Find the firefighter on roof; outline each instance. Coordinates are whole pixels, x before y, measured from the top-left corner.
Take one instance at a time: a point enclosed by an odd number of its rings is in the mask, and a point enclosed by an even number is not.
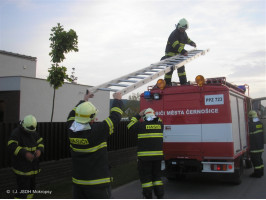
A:
[[[87,101],[89,97],[94,97],[89,93],[84,96],[84,101],[80,101],[76,107],[69,114],[67,123],[73,166],[72,178],[73,186],[73,198],[82,198],[84,199],[91,198],[95,199],[100,198],[105,198],[103,199],[111,198],[111,191],[110,184],[111,180],[108,163],[107,144],[108,136],[112,134],[114,130],[114,126],[119,123],[123,112],[121,109],[123,104],[121,100],[122,96],[121,93],[114,93],[114,101],[111,110],[110,116],[102,122],[96,123],[92,123],[96,116],[97,110],[93,104]]]
[[[260,121],[256,112],[257,111],[251,110],[248,115],[249,117],[249,124],[250,152],[251,160],[254,168],[254,172],[249,176],[254,177],[261,178],[264,174],[264,166],[262,158],[262,152],[264,152],[264,142],[263,129],[263,125]]]
[[[33,191],[36,185],[35,181],[35,177],[40,171],[39,162],[39,158],[42,153],[44,149],[43,140],[40,136],[36,131],[37,123],[36,118],[32,115],[27,115],[17,128],[14,129],[8,142],[8,148],[12,156],[12,169],[16,175],[17,185],[18,188],[16,193],[15,198],[33,198]],[[27,191],[25,193],[22,191]]]
[[[163,152],[162,148],[163,144],[163,126],[162,122],[160,118],[156,117],[153,109],[149,108],[142,111],[130,120],[132,121],[127,126],[129,130],[138,133],[138,150],[137,154],[138,158],[138,168],[140,180],[142,185],[143,192],[144,198],[152,198],[153,188],[157,198],[163,198],[164,194],[163,183],[161,179],[161,162],[163,158]],[[142,116],[144,120],[143,122],[139,122],[139,120]]]
[[[188,55],[187,51],[184,48],[186,44],[188,44],[194,47],[196,47],[196,46],[195,42],[194,42],[188,38],[187,33],[185,32],[189,27],[188,21],[184,18],[181,18],[176,26],[176,28],[170,35],[167,42],[165,52],[165,56],[162,57],[161,60],[180,54],[186,56]],[[185,69],[185,65],[177,69],[179,79],[181,85],[188,84],[187,81]],[[171,81],[173,72],[173,70],[165,74],[164,80],[165,79],[167,85],[171,85]]]

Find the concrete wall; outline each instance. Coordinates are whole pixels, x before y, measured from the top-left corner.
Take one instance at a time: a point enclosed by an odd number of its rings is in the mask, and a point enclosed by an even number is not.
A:
[[[32,113],[36,118],[40,122],[45,122],[50,121],[52,110],[53,93],[53,89],[46,80],[29,78],[22,78],[21,81],[20,112],[20,118],[22,119],[26,114]],[[88,86],[75,84],[65,83],[63,86],[56,90],[55,97],[54,113],[53,122],[65,122],[69,113],[79,101],[83,99]],[[97,92],[94,97],[90,101],[96,106],[99,111],[97,115],[98,120],[101,121],[109,116],[110,102],[109,92]]]
[[[25,115],[32,114],[35,116],[38,122],[49,122],[51,119],[52,108],[53,94],[53,89],[46,80],[42,79],[33,78],[25,77],[0,77],[0,92],[15,91],[20,91],[19,104],[19,120],[23,119]],[[53,122],[65,122],[69,113],[78,102],[83,99],[86,90],[90,86],[75,84],[65,83],[62,87],[56,90],[55,99],[55,104]],[[109,92],[104,91],[100,91],[95,94],[95,97],[89,100],[96,106],[99,111],[97,115],[98,121],[102,121],[109,116],[110,102],[110,96]]]
[[[0,77],[7,76],[21,76],[36,77],[36,58],[25,56],[20,56],[17,54],[7,53],[3,53],[1,50],[0,52]]]

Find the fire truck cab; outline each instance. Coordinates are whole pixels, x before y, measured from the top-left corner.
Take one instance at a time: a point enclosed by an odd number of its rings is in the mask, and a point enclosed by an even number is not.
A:
[[[241,176],[243,172],[244,165],[250,166],[248,151],[249,147],[248,126],[248,113],[252,106],[252,99],[245,94],[246,86],[239,87],[228,83],[224,77],[204,79],[204,76],[198,76],[195,83],[188,85],[165,86],[164,82],[161,78],[155,87],[149,87],[148,90],[141,94],[140,109],[151,108],[155,110],[157,116],[162,119],[164,126],[164,140],[163,149],[164,153],[165,175],[168,179],[174,179],[187,174],[198,173],[220,174],[232,182],[237,184],[241,183]]]

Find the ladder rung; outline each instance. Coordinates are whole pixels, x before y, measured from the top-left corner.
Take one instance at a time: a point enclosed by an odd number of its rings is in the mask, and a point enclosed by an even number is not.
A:
[[[111,83],[108,85],[113,86],[126,87],[128,87],[130,85],[122,84]]]
[[[143,72],[145,73],[138,73],[138,75],[153,75],[153,73]]]
[[[111,91],[115,92],[120,91],[118,89],[104,88],[98,88],[98,90],[107,91]]]
[[[129,76],[129,78],[144,79],[147,77],[134,76]]]
[[[135,83],[139,81],[133,80],[121,79],[119,81],[124,82],[128,82]]]

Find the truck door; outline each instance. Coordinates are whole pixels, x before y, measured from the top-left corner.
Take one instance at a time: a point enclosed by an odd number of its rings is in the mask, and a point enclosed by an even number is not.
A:
[[[201,132],[201,115],[197,111],[201,110],[200,93],[197,91],[195,91],[188,93],[177,91],[173,93],[169,93],[164,95],[164,102],[163,106],[164,114],[164,123],[165,127],[164,134],[164,151],[166,156],[184,158],[197,159],[201,159],[202,155],[201,146],[201,141],[202,137]]]

